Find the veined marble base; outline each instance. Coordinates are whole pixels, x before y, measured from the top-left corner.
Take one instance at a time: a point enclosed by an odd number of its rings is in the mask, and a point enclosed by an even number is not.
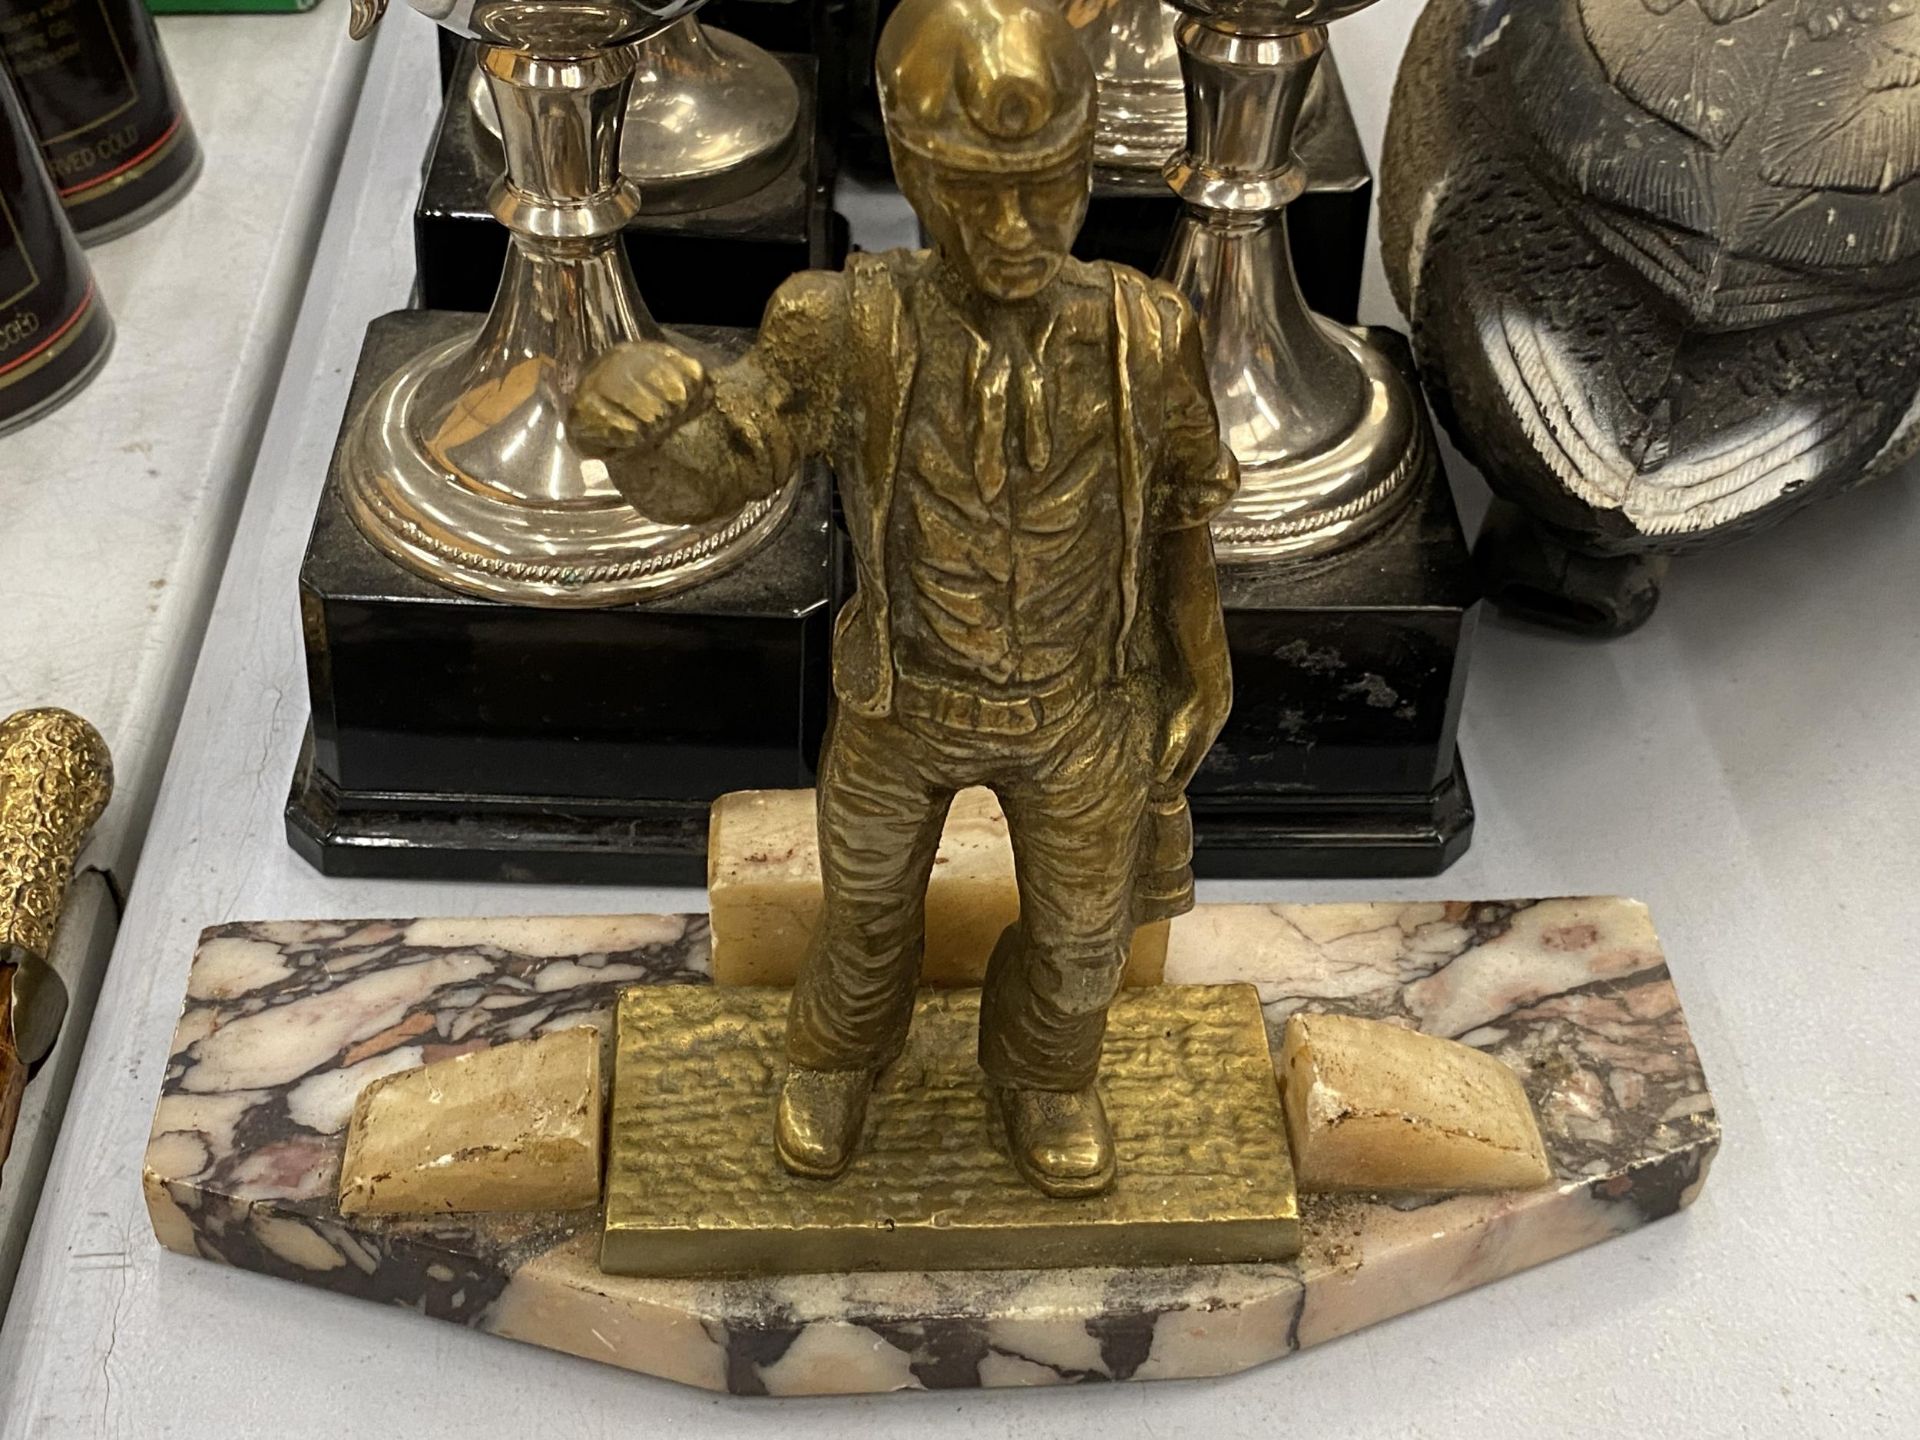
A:
[[[340,1216],[333,1197],[351,1105],[366,1080],[431,1059],[609,1016],[616,991],[633,984],[707,982],[705,917],[301,922],[226,925],[207,932],[195,962],[146,1161],[145,1186],[156,1235],[170,1249],[450,1319],[469,1327],[708,1388],[743,1394],[814,1394],[1210,1376],[1243,1370],[1620,1234],[1680,1209],[1697,1195],[1720,1137],[1712,1100],[1648,915],[1634,902],[1604,899],[1506,903],[1203,907],[1173,927],[1167,983],[1257,985],[1275,1053],[1286,1016],[1304,1009],[1393,1019],[1488,1050],[1518,1071],[1538,1112],[1557,1183],[1544,1191],[1438,1200],[1302,1196],[1303,1254],[1287,1264],[1138,1269],[830,1275],[751,1281],[653,1281],[603,1276],[595,1266],[599,1213],[394,1219]]]

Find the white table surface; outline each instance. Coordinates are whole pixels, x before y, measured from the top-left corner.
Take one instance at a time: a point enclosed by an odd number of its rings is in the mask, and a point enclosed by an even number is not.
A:
[[[164,19],[159,28],[207,158],[203,172],[180,204],[135,232],[88,251],[118,335],[106,367],[71,403],[0,440],[0,713],[53,704],[81,713],[101,730],[116,760],[117,792],[81,867],[109,873],[121,892],[130,882],[295,319],[367,60],[346,38],[340,4],[301,17]],[[57,949],[72,1003],[60,1037],[29,1085],[11,1158],[0,1178],[0,1311],[82,1047],[119,915],[97,877],[72,899]]]
[[[1475,848],[1449,875],[1427,883],[1208,886],[1208,898],[1502,897],[1619,891],[1653,904],[1728,1135],[1701,1201],[1685,1216],[1241,1377],[1224,1381],[781,1402],[714,1397],[347,1299],[161,1253],[147,1229],[137,1171],[195,936],[202,925],[244,917],[599,912],[697,906],[694,893],[323,880],[285,849],[279,816],[305,713],[293,580],[363,325],[408,291],[404,229],[432,107],[431,36],[402,9],[386,28],[188,705],[133,898],[0,1345],[0,1434],[10,1437],[612,1436],[702,1433],[839,1440],[857,1426],[942,1437],[1155,1436],[1913,1435],[1920,1408],[1920,1086],[1912,1056],[1920,999],[1913,972],[1920,848],[1920,495],[1908,479],[1843,498],[1737,550],[1684,563],[1651,626],[1625,641],[1593,646],[1488,621],[1477,653],[1463,741],[1481,817]],[[1344,23],[1336,44],[1371,148],[1412,7],[1403,0]]]

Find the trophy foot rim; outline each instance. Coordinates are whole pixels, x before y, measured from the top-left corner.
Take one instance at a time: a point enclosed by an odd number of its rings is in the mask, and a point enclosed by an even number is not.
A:
[[[428,379],[472,344],[469,332],[425,349],[387,378],[352,422],[343,444],[342,489],[349,513],[363,536],[387,558],[436,585],[464,595],[539,608],[607,608],[668,596],[711,578],[745,559],[773,536],[791,512],[803,467],[780,490],[722,522],[694,528],[649,521],[611,490],[586,505],[576,500],[544,507],[478,488],[431,456],[419,441],[411,410]]]
[[[700,98],[706,138],[698,147],[679,147],[679,159],[669,159],[676,147],[658,146],[647,159],[647,107],[671,91],[657,84],[649,92],[635,91],[643,103],[629,111],[622,167],[640,187],[647,212],[657,214],[680,213],[730,203],[761,190],[785,169],[798,140],[802,108],[800,88],[792,72],[773,53],[735,33],[708,25],[701,26],[729,78],[726,84],[710,84],[712,77],[693,77],[689,90]],[[726,118],[716,123],[715,116],[724,98]]]
[[[1222,566],[1317,558],[1343,550],[1378,531],[1399,514],[1425,474],[1438,466],[1438,454],[1424,406],[1411,382],[1389,356],[1359,331],[1321,319],[1322,327],[1361,368],[1367,400],[1347,426],[1319,451],[1266,461],[1241,459],[1241,491],[1212,524],[1217,557]]]

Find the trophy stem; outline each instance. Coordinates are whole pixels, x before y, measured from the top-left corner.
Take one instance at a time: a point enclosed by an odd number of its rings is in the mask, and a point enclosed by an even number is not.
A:
[[[535,356],[550,390],[562,397],[573,394],[591,361],[622,342],[663,337],[643,302],[618,236],[640,208],[637,189],[618,172],[619,128],[633,80],[636,58],[628,48],[561,65],[500,47],[484,47],[480,61],[500,122],[506,169],[491,191],[490,209],[512,234],[497,298],[464,362],[447,368],[421,391],[429,410],[450,415],[474,396],[498,394],[493,383]],[[573,458],[558,435],[546,465],[524,466],[476,457],[470,438],[462,440],[462,453],[440,455],[486,488],[515,501],[573,506],[607,500],[613,487]],[[519,436],[510,430],[490,432],[524,456]]]
[[[1307,187],[1294,147],[1299,119],[1328,40],[1323,25],[1249,33],[1250,17],[1241,12],[1231,23],[1190,11],[1175,30],[1187,91],[1187,145],[1165,167],[1166,180],[1185,205],[1161,273],[1186,293],[1200,314],[1223,435],[1242,465],[1242,492],[1214,526],[1219,555],[1226,564],[1325,554],[1360,539],[1392,516],[1424,458],[1417,401],[1395,368],[1358,333],[1312,314],[1301,295],[1288,247],[1286,209]]]
[[[637,191],[620,177],[619,145],[637,64],[636,47],[595,52],[579,59],[548,59],[500,46],[482,46],[478,64],[494,99],[506,164],[490,199],[495,215],[523,241],[602,240],[616,235],[640,209]]]
[[[1096,177],[1103,186],[1126,192],[1164,194],[1162,174],[1169,158],[1181,150],[1187,139],[1187,95],[1176,35],[1180,14],[1167,0],[1062,0],[1067,21],[1074,27],[1095,70],[1100,96],[1095,138]],[[1316,71],[1299,119],[1302,146],[1311,150],[1326,102],[1327,80]]]
[[[630,509],[600,464],[577,451],[568,432],[567,411],[586,367],[616,345],[663,336],[643,303],[620,238],[640,207],[639,192],[620,172],[622,130],[637,64],[636,45],[546,54],[507,44],[482,46],[480,62],[500,126],[506,168],[489,200],[512,236],[495,305],[470,336],[434,346],[399,368],[358,417],[348,437],[346,484],[350,507],[363,533],[391,557],[447,587],[492,598],[548,606],[605,606],[684,587],[738,558],[774,528],[790,506],[791,489],[721,527],[659,526]]]

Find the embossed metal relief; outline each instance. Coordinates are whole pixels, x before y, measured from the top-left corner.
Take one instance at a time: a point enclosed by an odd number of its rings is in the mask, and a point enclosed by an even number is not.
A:
[[[65,892],[81,849],[110,799],[114,775],[105,742],[87,721],[60,709],[23,711],[0,723],[0,963],[26,955],[43,961],[49,955]]]
[[[112,795],[112,765],[105,743],[89,723],[61,709],[20,711],[0,724],[0,1165],[5,1161],[29,1067],[45,1054],[67,1008],[64,986],[47,966],[65,898],[79,854]]]
[[[853,1273],[870,1270],[944,1271],[1273,1262],[1296,1254],[1301,1238],[1295,1184],[1258,997],[1249,985],[1158,986],[1125,992],[1114,1005],[1103,1058],[1102,1086],[1126,1163],[1126,1184],[1105,1197],[1063,1207],[1032,1191],[1006,1162],[979,1084],[975,1037],[980,1021],[978,991],[922,991],[904,1053],[873,1088],[868,1145],[842,1183],[826,1187],[786,1174],[767,1149],[765,1120],[782,1077],[787,993],[769,988],[725,989],[639,985],[621,996],[600,1266],[611,1274],[694,1277]]]
[[[1605,579],[1578,559],[1659,555],[1729,539],[1900,463],[1920,441],[1920,8],[1895,0],[1438,0],[1421,17],[1400,80],[1386,145],[1382,215],[1387,264],[1430,386],[1458,444],[1534,528],[1533,544],[1573,553],[1568,589]]]

